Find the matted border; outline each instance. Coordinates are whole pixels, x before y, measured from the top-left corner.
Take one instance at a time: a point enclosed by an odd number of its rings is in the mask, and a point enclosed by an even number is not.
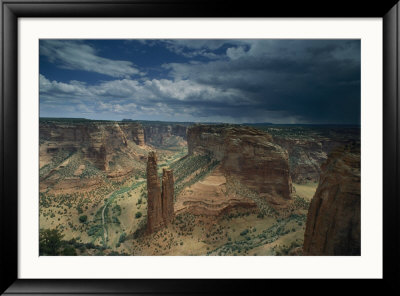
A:
[[[387,2],[380,5],[371,3],[367,7],[365,3],[357,8],[348,5],[347,1],[337,1],[327,9],[322,9],[310,13],[309,8],[317,2],[307,5],[300,1],[290,5],[283,2],[280,9],[266,10],[247,1],[245,5],[237,5],[218,2],[196,1],[190,3],[179,1],[150,1],[146,3],[135,1],[115,1],[87,1],[81,4],[77,1],[6,1],[2,1],[2,105],[1,120],[2,144],[1,149],[2,195],[0,212],[1,222],[1,292],[14,283],[7,293],[112,293],[185,293],[226,292],[233,291],[247,293],[265,288],[265,280],[252,281],[208,280],[167,280],[106,280],[17,280],[17,175],[18,159],[17,124],[18,120],[17,109],[17,42],[18,38],[17,25],[18,17],[46,17],[77,16],[88,17],[111,16],[115,17],[128,16],[182,16],[186,17],[211,16],[341,16],[383,17],[384,29],[384,147],[384,281],[377,281],[381,284],[398,277],[399,228],[397,196],[400,188],[397,183],[399,159],[398,147],[399,143],[398,100],[398,5],[386,14],[394,3]],[[331,290],[339,290],[340,285],[334,285]],[[274,289],[269,286],[269,293]]]
[[[382,278],[382,180],[375,177],[382,174],[382,41],[382,19],[376,18],[349,19],[341,18],[312,19],[308,18],[227,18],[200,19],[186,18],[105,19],[27,18],[20,18],[19,23],[19,70],[18,115],[19,167],[18,171],[19,249],[19,278],[26,278],[185,278],[349,278]],[[99,39],[173,39],[178,38],[245,39],[336,40],[361,40],[361,70],[361,187],[361,256],[123,256],[38,256],[38,193],[39,118],[38,44],[39,40],[48,38]]]

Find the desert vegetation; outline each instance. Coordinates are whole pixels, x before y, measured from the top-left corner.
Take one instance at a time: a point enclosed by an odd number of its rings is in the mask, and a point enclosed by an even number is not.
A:
[[[88,142],[82,142],[78,148],[72,141],[68,142],[53,139],[47,130],[40,136],[41,153],[39,205],[40,227],[40,255],[60,255],[65,256],[88,255],[166,255],[255,256],[274,255],[278,256],[301,255],[309,206],[318,186],[319,166],[329,153],[330,147],[357,137],[357,131],[351,128],[347,134],[339,128],[327,130],[321,127],[256,126],[261,131],[243,129],[260,142],[251,142],[248,135],[232,134],[223,144],[228,146],[221,149],[221,143],[206,145],[194,153],[189,153],[185,131],[190,124],[171,127],[171,123],[143,123],[143,132],[139,122],[127,121],[120,125],[123,132],[129,131],[122,142],[116,135],[121,132],[112,121],[89,121],[81,119],[61,120],[44,119],[41,123],[47,128],[62,125],[63,131],[88,126],[94,130],[95,143],[101,142],[101,146]],[[147,232],[148,212],[148,196],[146,162],[149,151],[155,151],[158,157],[157,172],[160,184],[164,169],[173,171],[174,215],[172,221],[153,233]],[[283,186],[290,186],[290,197],[281,198],[282,186],[270,191],[273,182],[266,187],[256,181],[261,171],[252,172],[247,163],[246,171],[251,177],[238,175],[239,169],[232,173],[226,168],[243,165],[230,158],[240,152],[242,148],[247,153],[253,149],[259,155],[273,150],[275,154],[262,155],[263,159],[277,159],[273,166],[280,166],[288,153],[287,170],[293,180]],[[241,127],[224,125],[230,134],[241,132]],[[224,151],[226,157],[216,157],[210,147]],[[235,150],[242,137],[247,144]],[[281,182],[284,178],[280,174],[274,182]],[[242,161],[252,162],[253,156]],[[300,144],[291,148],[293,141]],[[258,148],[249,148],[250,143]],[[111,128],[113,136],[107,134]],[[262,136],[266,130],[268,135]]]

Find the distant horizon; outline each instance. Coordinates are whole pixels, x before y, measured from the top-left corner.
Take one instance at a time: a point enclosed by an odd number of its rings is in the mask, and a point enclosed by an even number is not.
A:
[[[46,119],[50,120],[53,119],[57,120],[68,119],[82,120],[91,121],[102,121],[125,122],[154,122],[177,123],[184,123],[207,124],[218,124],[241,125],[277,125],[275,126],[284,125],[310,125],[331,126],[335,125],[338,126],[342,125],[345,126],[361,126],[360,124],[348,123],[283,123],[261,122],[256,122],[252,123],[246,122],[237,123],[221,122],[217,122],[195,121],[180,121],[156,120],[134,119],[124,118],[120,120],[108,119],[95,119],[80,117],[49,117],[39,117],[39,119]]]

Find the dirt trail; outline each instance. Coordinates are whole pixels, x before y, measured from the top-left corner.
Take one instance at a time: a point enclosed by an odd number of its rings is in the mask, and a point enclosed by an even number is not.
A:
[[[128,191],[136,189],[138,187],[144,183],[146,181],[142,181],[132,184],[130,187],[126,188],[120,188],[116,190],[107,196],[107,201],[104,206],[102,210],[102,224],[104,236],[104,243],[105,247],[107,245],[108,233],[105,221],[105,211],[108,206],[114,201],[115,197]]]
[[[104,216],[105,210],[107,207],[109,203],[109,201],[108,201],[103,208],[102,213],[102,222],[104,237],[105,245],[107,244],[107,240],[108,236],[107,230],[105,226],[105,221]]]

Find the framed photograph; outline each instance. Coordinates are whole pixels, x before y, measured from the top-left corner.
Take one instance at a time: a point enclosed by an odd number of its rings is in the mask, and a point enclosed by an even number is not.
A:
[[[238,4],[221,1],[125,1],[2,1],[2,45],[1,248],[1,290],[3,294],[159,294],[256,293],[265,291],[266,279],[370,279],[364,286],[394,286],[398,275],[399,234],[398,175],[399,154],[398,51],[398,21],[400,8],[397,3],[350,5],[343,0],[328,9],[319,9],[316,3],[291,3],[267,12],[257,3]],[[279,285],[269,282],[272,290],[279,291]],[[331,289],[341,291],[343,281]],[[307,288],[302,280],[295,288]]]

